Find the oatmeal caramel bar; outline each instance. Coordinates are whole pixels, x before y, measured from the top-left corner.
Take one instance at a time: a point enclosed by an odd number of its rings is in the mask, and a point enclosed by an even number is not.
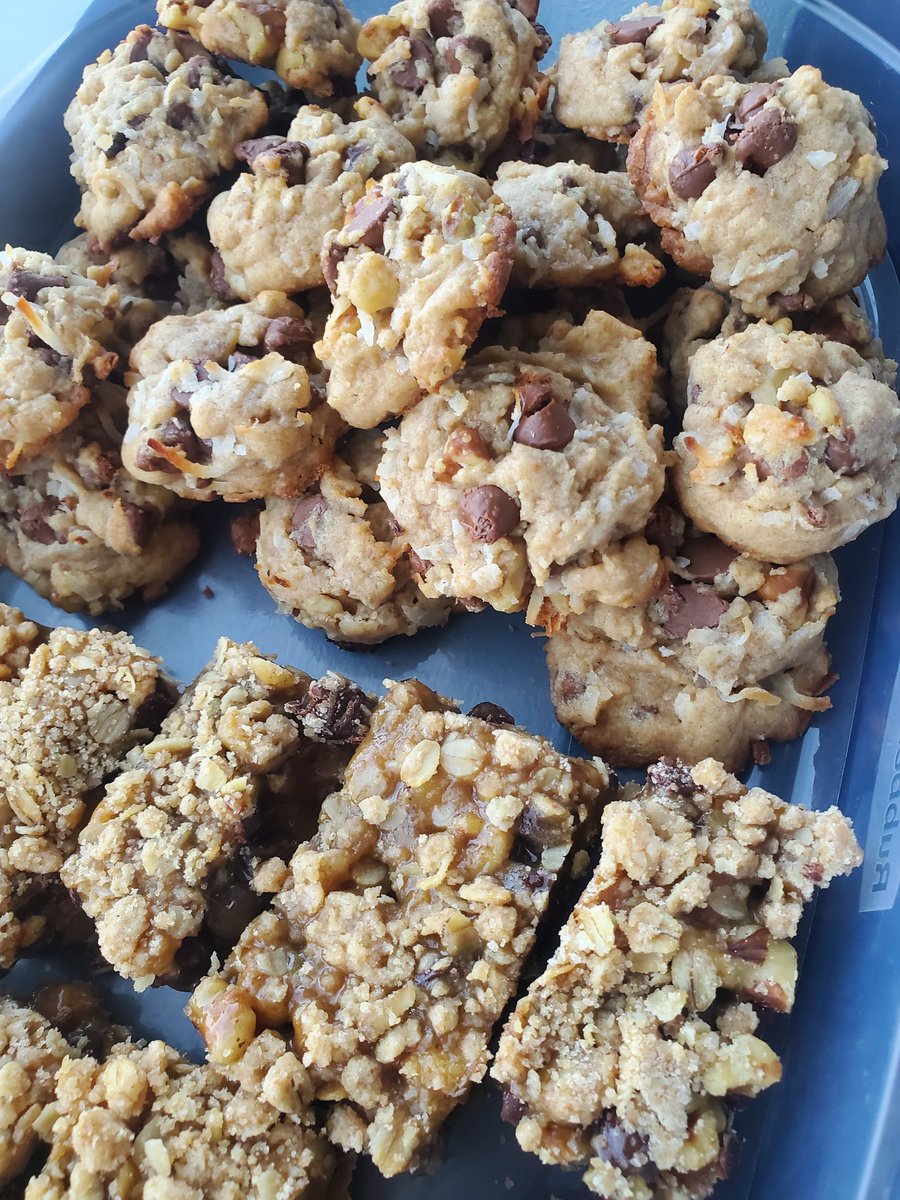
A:
[[[41,626],[25,617],[21,611],[11,606],[0,603],[0,696],[7,696],[9,685],[16,682],[25,668],[34,649],[45,637],[47,631]]]
[[[172,700],[172,690],[156,659],[137,647],[126,634],[60,628],[48,633],[33,625],[27,635],[34,641],[45,634],[48,640],[34,648],[15,680],[0,693],[0,967],[11,967],[19,951],[37,941],[62,916],[52,895],[63,861],[75,850],[78,833],[100,788],[136,743],[146,739]],[[23,625],[16,620],[8,638],[20,637]]]
[[[215,1062],[235,1061],[262,1027],[293,1029],[293,1046],[310,1076],[316,1099],[332,1102],[328,1134],[340,1147],[369,1153],[384,1176],[410,1169],[447,1116],[485,1074],[491,1029],[512,996],[554,883],[567,865],[576,835],[590,828],[611,788],[605,766],[560,756],[546,741],[512,726],[512,719],[494,705],[479,705],[468,717],[417,681],[393,684],[374,714],[371,729],[347,769],[343,788],[325,801],[317,836],[297,849],[272,908],[248,927],[223,970],[200,983],[189,1008]]]
[[[57,1075],[64,1060],[77,1053],[61,1033],[38,1013],[17,1003],[8,996],[0,996],[0,1186],[6,1185],[24,1170],[41,1140],[48,1140],[56,1114],[55,1101]]]
[[[328,705],[330,677],[311,688],[308,675],[265,659],[251,643],[239,645],[223,637],[213,659],[169,715],[156,739],[130,754],[123,773],[112,782],[80,837],[79,851],[66,863],[61,877],[96,924],[101,953],[122,976],[134,980],[140,990],[177,967],[176,958],[183,943],[200,935],[209,908],[208,934],[231,945],[259,905],[241,920],[249,885],[234,875],[239,852],[247,856],[246,869],[252,875],[254,848],[273,834],[265,818],[270,811],[276,824],[304,817],[314,826],[317,800],[335,787],[350,744],[362,736],[355,726],[344,736],[327,725],[305,732],[314,703]],[[332,697],[333,704],[355,702],[360,722],[365,722],[365,697],[336,677],[344,686],[345,695]]]
[[[322,1200],[347,1196],[337,1184],[346,1166],[314,1126],[308,1103],[312,1090],[303,1068],[275,1034],[259,1039],[238,1067],[228,1070],[191,1064],[160,1040],[145,1046],[121,1043],[102,1064],[93,1058],[67,1059],[58,1073],[49,1159],[27,1188],[27,1200],[84,1200],[90,1198],[142,1196],[147,1200]]]
[[[701,1200],[726,1170],[731,1110],[738,1097],[752,1097],[779,1080],[783,1069],[776,1054],[756,1033],[759,1019],[754,1005],[785,1013],[793,1006],[798,960],[791,943],[804,906],[816,890],[859,865],[862,856],[848,820],[835,808],[819,813],[786,803],[760,788],[747,789],[711,758],[692,768],[666,758],[649,769],[647,786],[634,798],[609,804],[603,815],[603,851],[599,866],[564,930],[556,954],[512,1014],[502,1035],[492,1074],[505,1088],[504,1115],[515,1124],[518,1144],[547,1162],[583,1166],[589,1192],[616,1200]]]

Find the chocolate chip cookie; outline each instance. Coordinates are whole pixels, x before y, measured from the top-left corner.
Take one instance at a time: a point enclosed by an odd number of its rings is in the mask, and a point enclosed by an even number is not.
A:
[[[156,31],[143,24],[131,32],[122,43],[85,70],[83,81],[66,113],[65,124],[73,143],[72,172],[83,193],[77,224],[91,233],[101,247],[107,250],[128,239],[153,241],[184,224],[209,196],[215,177],[235,164],[235,145],[255,134],[266,121],[268,109],[262,93],[228,72],[227,66],[187,35]]]
[[[129,395],[129,423],[122,450],[124,463],[136,477],[190,499],[242,501],[265,496],[297,496],[313,483],[328,462],[342,425],[336,413],[326,405],[322,380],[311,379],[307,369],[313,336],[302,311],[278,292],[266,292],[251,303],[216,312],[170,317],[156,325],[136,348],[130,361],[138,377]]]
[[[653,351],[636,332],[606,314],[596,314],[591,330],[606,351],[607,379],[595,388],[587,378],[593,369],[599,376],[601,353],[569,368],[566,353],[537,353],[533,357],[519,351],[485,350],[454,378],[403,418],[398,428],[387,431],[380,475],[384,499],[405,531],[424,568],[423,591],[487,604],[506,612],[522,608],[534,585],[541,585],[564,564],[596,559],[612,543],[643,528],[664,484],[661,428],[647,428],[646,417],[652,390]]]
[[[315,106],[301,106],[285,137],[269,135],[240,144],[236,154],[251,167],[229,190],[212,201],[208,216],[210,235],[221,260],[225,282],[235,295],[247,300],[270,288],[290,294],[325,283],[320,253],[327,234],[342,227],[346,208],[362,199],[368,179],[378,179],[415,158],[415,150],[383,110],[372,98],[361,98],[354,107],[354,119],[345,121],[338,113]]]
[[[40,453],[71,423],[90,399],[92,386],[109,375],[118,361],[111,347],[114,331],[112,322],[119,295],[49,256],[9,246],[0,255],[0,466],[8,470]]]
[[[365,196],[350,208],[343,228],[326,238],[322,265],[334,302],[322,339],[314,349],[329,371],[328,400],[341,416],[354,427],[370,428],[416,404],[424,389],[433,390],[458,370],[484,319],[495,313],[512,269],[516,226],[487,181],[451,168],[421,162],[408,164],[379,182],[370,181]]]
[[[584,131],[592,137],[614,142],[627,142],[637,131],[656,84],[685,80],[698,82],[710,76],[730,74],[748,75],[762,63],[768,40],[764,24],[746,0],[665,0],[657,5],[642,3],[618,21],[603,20],[586,32],[562,37],[556,77],[555,115],[566,126]]]
[[[194,524],[179,510],[172,492],[137,480],[123,467],[121,455],[122,434],[127,416],[124,390],[108,382],[96,387],[91,405],[44,453],[0,475],[0,562],[58,606],[68,611],[83,611],[93,615],[119,608],[127,598],[137,593],[145,602],[159,597],[195,556],[200,542]]]
[[[789,563],[842,545],[894,511],[900,492],[900,403],[893,389],[876,377],[868,363],[850,346],[779,325],[754,324],[742,333],[715,340],[697,350],[691,364],[683,432],[674,441],[677,460],[674,479],[682,506],[699,527],[715,534],[736,548],[771,562]]]
[[[858,96],[825,83],[817,69],[805,65],[784,80],[750,85],[724,76],[657,89],[641,130],[629,148],[628,172],[651,218],[662,228],[662,245],[685,268],[710,278],[716,287],[739,300],[749,313],[772,317],[817,307],[850,291],[883,255],[886,243],[885,221],[877,197],[877,183],[887,164],[879,155],[869,115]]]
[[[415,634],[422,629],[445,623],[453,607],[448,599],[424,597],[413,573],[419,562],[410,555],[409,545],[375,488],[376,480],[356,464],[352,443],[328,466],[315,489],[296,501],[269,499],[259,519],[259,534],[256,546],[257,569],[264,586],[281,607],[306,626],[323,630],[335,642],[374,645],[394,636]],[[354,440],[375,442],[380,448],[381,435],[358,434]],[[367,448],[363,448],[363,459],[369,458]]]
[[[352,90],[354,78],[361,63],[355,44],[361,26],[341,0],[243,0],[156,0],[160,24],[193,35],[209,51],[258,66],[272,68],[292,88],[301,89],[312,95],[326,97]]]
[[[374,94],[423,157],[477,172],[490,152],[498,148],[510,131],[521,141],[528,141],[545,100],[550,81],[536,67],[547,46],[543,32],[519,8],[502,0],[403,0],[384,14],[372,18],[364,25],[357,45],[369,62],[368,75]]]
[[[504,163],[498,169],[494,190],[509,210],[517,226],[513,281],[526,286],[575,287],[611,280],[632,286],[653,286],[666,274],[661,262],[643,244],[654,230],[627,178],[622,172],[599,173],[574,161],[548,166],[521,163]]]

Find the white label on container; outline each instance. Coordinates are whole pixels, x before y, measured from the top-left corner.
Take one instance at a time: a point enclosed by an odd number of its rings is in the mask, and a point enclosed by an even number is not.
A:
[[[875,779],[865,851],[859,911],[891,910],[895,902],[900,882],[900,678],[896,681],[884,728],[884,740]]]

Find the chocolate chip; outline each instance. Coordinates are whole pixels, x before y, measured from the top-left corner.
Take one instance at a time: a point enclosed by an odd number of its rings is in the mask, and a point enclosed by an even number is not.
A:
[[[555,397],[552,387],[546,380],[531,380],[527,382],[520,382],[515,389],[520,402],[523,417],[534,414],[551,402]]]
[[[235,372],[252,363],[259,361],[258,356],[244,351],[238,350],[229,355],[227,363],[227,370],[230,372]]]
[[[156,439],[162,446],[179,450],[190,462],[203,463],[208,462],[211,456],[212,446],[210,442],[197,436],[186,415],[178,414],[166,422],[156,435]]]
[[[283,42],[286,31],[286,15],[283,10],[274,6],[262,3],[249,3],[245,5],[261,22],[269,35],[275,39]]]
[[[224,262],[220,252],[216,249],[210,257],[209,280],[213,293],[220,299],[227,302],[235,300],[236,297],[227,280]]]
[[[132,503],[123,501],[121,506],[131,538],[134,544],[142,549],[147,545],[159,522],[159,515],[155,510]]]
[[[138,469],[143,471],[170,474],[177,474],[179,469],[154,450],[148,441],[138,449],[135,456],[135,464]]]
[[[520,1120],[528,1113],[528,1106],[512,1093],[511,1089],[505,1088],[503,1092],[501,1107],[501,1116],[504,1121],[517,1125]]]
[[[246,140],[238,144],[235,149],[235,157],[251,166],[261,154],[277,151],[285,143],[286,139],[277,135],[270,135],[264,137]]]
[[[318,494],[298,500],[294,507],[291,526],[291,538],[301,549],[314,553],[317,548],[316,541],[310,526],[312,519],[325,513],[328,507],[327,499]]]
[[[751,753],[754,764],[761,767],[770,765],[772,760],[772,754],[768,742],[764,740],[753,741],[751,748]]]
[[[726,939],[726,951],[732,956],[748,962],[763,963],[766,957],[769,943],[769,935],[766,929],[760,927],[741,939]]]
[[[687,765],[669,757],[664,757],[647,768],[648,783],[657,791],[668,795],[689,798],[699,791],[700,787],[694,780]]]
[[[452,39],[446,48],[446,61],[450,71],[455,74],[461,72],[465,64],[460,57],[460,51],[468,51],[477,56],[484,62],[489,62],[493,55],[492,49],[489,42],[485,39],[474,35],[462,35]]]
[[[560,451],[570,444],[576,431],[576,425],[564,404],[555,397],[534,413],[522,417],[513,434],[514,442],[540,450]]]
[[[409,43],[410,55],[408,59],[392,68],[389,72],[391,80],[397,87],[417,94],[423,90],[432,72],[434,54],[432,49],[424,39],[412,36]],[[423,64],[421,71],[417,64]]]
[[[674,558],[683,541],[686,522],[681,513],[671,505],[661,502],[651,516],[645,530],[645,540],[658,547],[663,556]]]
[[[371,148],[366,141],[361,141],[349,146],[344,155],[343,162],[343,169],[347,171],[352,170],[359,159],[369,152]]]
[[[694,580],[712,584],[717,576],[726,572],[737,557],[737,552],[723,543],[713,535],[704,535],[700,537],[688,539],[681,548],[679,557],[688,558],[688,571]]]
[[[592,1128],[591,1144],[597,1151],[600,1157],[623,1173],[632,1174],[642,1169],[648,1162],[649,1143],[646,1137],[636,1132],[627,1130],[613,1111],[608,1111]]]
[[[146,122],[148,118],[148,114],[139,114],[126,121],[129,128],[136,130],[140,129]]]
[[[117,475],[120,464],[116,454],[102,448],[95,442],[83,448],[76,456],[74,464],[77,473],[87,488],[96,491],[103,490],[111,484]]]
[[[451,36],[450,24],[452,20],[459,18],[460,14],[453,0],[429,0],[427,7],[427,13],[430,27],[432,34],[435,38]]]
[[[170,398],[177,408],[185,412],[189,412],[191,407],[193,393],[173,386],[170,392]]]
[[[280,161],[280,168],[286,177],[287,184],[291,187],[298,186],[304,183],[306,179],[306,164],[309,158],[309,149],[306,144],[298,141],[284,141],[278,150],[278,154]]]
[[[545,249],[547,244],[546,237],[542,229],[536,224],[529,222],[524,222],[519,225],[518,232],[523,243],[533,242],[537,248],[541,250]]]
[[[336,243],[330,243],[322,253],[321,264],[325,281],[333,296],[336,292],[339,267],[348,253],[348,248]]]
[[[761,110],[749,121],[734,144],[735,158],[742,167],[762,176],[772,167],[783,160],[796,144],[798,135],[796,124],[779,108],[769,108]]]
[[[119,155],[124,149],[127,143],[126,135],[120,131],[114,135],[110,145],[104,153],[107,160],[111,160]]]
[[[414,550],[410,549],[407,553],[407,557],[411,573],[421,579],[424,579],[428,571],[433,567],[433,563],[429,560],[421,558]]]
[[[280,317],[273,320],[269,325],[264,336],[263,343],[266,350],[270,352],[278,352],[288,359],[294,354],[307,351],[314,341],[314,335],[306,321],[298,318],[288,317]]]
[[[149,27],[144,26],[138,32],[138,36],[132,44],[129,53],[129,64],[148,60],[148,49],[153,37],[153,30]]]
[[[788,314],[807,311],[813,307],[814,302],[811,296],[801,292],[786,294],[777,291],[770,298],[772,303],[782,312]]]
[[[199,382],[206,382],[210,381],[212,377],[205,364],[210,360],[201,361],[196,359],[192,364],[194,368],[196,376]]]
[[[230,525],[230,531],[233,548],[240,556],[251,557],[255,555],[257,541],[259,536],[260,520],[259,510],[249,509],[232,518]]]
[[[830,435],[827,440],[824,458],[827,465],[832,471],[838,474],[853,475],[859,471],[859,464],[852,446],[853,438],[852,429],[846,428],[844,440]]]
[[[716,176],[718,162],[725,153],[720,145],[700,145],[695,147],[687,147],[678,152],[672,161],[669,172],[669,183],[674,194],[682,200],[698,199],[714,180]]]
[[[18,515],[19,526],[23,535],[31,541],[47,546],[54,544],[64,544],[67,540],[65,535],[57,533],[48,522],[48,518],[52,517],[60,508],[59,502],[54,499],[48,499],[23,509]]]
[[[453,969],[448,963],[446,965],[420,972],[415,977],[415,983],[421,987],[428,987],[433,983],[447,978]]]
[[[771,83],[764,83],[752,86],[737,105],[735,112],[737,118],[743,125],[758,112],[770,99],[776,95],[779,89],[778,85]]]
[[[512,7],[516,9],[524,15],[530,22],[534,22],[537,18],[539,7],[539,0],[513,0]]]
[[[10,273],[6,290],[31,302],[36,300],[40,291],[49,288],[68,287],[68,280],[63,274],[53,274],[43,275],[16,267]]]
[[[188,86],[193,89],[197,89],[201,86],[203,79],[203,69],[209,63],[209,59],[202,55],[195,55],[188,61],[187,80]]]
[[[171,127],[177,130],[183,130],[189,121],[193,120],[193,111],[189,102],[182,100],[176,100],[169,107],[165,116],[166,123]]]
[[[777,473],[780,480],[787,482],[795,480],[799,478],[806,473],[809,463],[809,456],[806,450],[802,450],[798,456],[786,464],[780,465]]]
[[[354,238],[356,243],[375,249],[382,247],[384,228],[387,220],[395,208],[393,199],[377,194],[353,206],[353,215],[343,231],[346,236]]]
[[[301,724],[305,731],[317,740],[336,745],[359,745],[365,737],[371,724],[373,706],[370,697],[348,680],[331,671],[325,676],[311,683],[302,701],[290,701],[285,706],[286,713]]]
[[[708,585],[702,584],[681,584],[667,588],[662,597],[668,615],[663,627],[670,636],[678,638],[685,638],[692,629],[716,628],[722,615],[728,609],[728,603],[717,595]]]
[[[647,16],[640,18],[618,21],[609,25],[607,31],[611,40],[615,45],[636,44],[646,44],[649,37],[663,22],[662,16]]]
[[[72,365],[72,360],[67,357],[62,356],[59,352],[45,345],[39,344],[34,347],[36,356],[41,361],[47,366],[70,372]]]
[[[468,490],[459,505],[459,516],[462,523],[475,541],[492,544],[511,532],[520,521],[519,505],[501,489],[493,485],[484,485]]]
[[[490,702],[481,702],[473,707],[468,713],[469,717],[485,721],[493,725],[506,725],[513,726],[515,722],[511,715],[503,708]]]

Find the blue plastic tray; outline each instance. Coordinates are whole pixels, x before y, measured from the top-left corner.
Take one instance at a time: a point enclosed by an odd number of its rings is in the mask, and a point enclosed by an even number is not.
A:
[[[900,518],[896,517],[838,554],[844,599],[828,635],[840,680],[831,693],[834,705],[797,744],[775,748],[772,764],[753,778],[776,792],[817,808],[837,802],[853,817],[868,857],[864,869],[823,895],[800,940],[808,939],[795,1014],[772,1022],[770,1033],[785,1060],[785,1079],[742,1114],[737,1126],[746,1141],[734,1176],[717,1193],[724,1200],[886,1200],[895,1195],[900,1159],[900,915],[895,907],[900,879],[900,556]],[[490,697],[565,751],[572,743],[553,718],[541,645],[518,619],[491,613],[458,618],[447,629],[350,654],[275,612],[249,561],[238,559],[230,548],[225,510],[217,504],[204,514],[203,550],[195,565],[164,601],[149,609],[131,608],[117,621],[186,681],[207,661],[220,634],[249,640],[314,674],[332,667],[377,690],[384,679],[413,675],[469,705]],[[86,64],[140,20],[153,21],[152,3],[97,1],[0,124],[0,236],[9,242],[53,250],[69,235],[78,197],[67,173],[68,146],[60,119]],[[872,28],[826,0],[757,0],[770,29],[772,52],[819,66],[832,83],[859,91],[876,117],[883,153],[900,157],[900,50],[900,5],[894,0],[859,0],[856,8],[871,14]],[[559,1200],[585,1195],[578,1175],[545,1168],[517,1150],[510,1127],[501,1125],[496,1091],[484,1084],[448,1124],[444,1162],[436,1174],[385,1182],[364,1162],[352,1187],[356,1200],[458,1200],[461,1191],[481,1200]],[[145,1036],[161,1036],[195,1056],[200,1043],[182,1011],[185,997],[162,987],[138,998],[123,981],[106,977],[100,985],[116,1015]],[[900,285],[888,261],[867,281],[863,297],[889,352],[900,358]],[[542,19],[555,39],[625,10],[626,1],[544,0]],[[87,624],[58,611],[5,571],[0,574],[0,598],[45,623]],[[64,968],[49,960],[20,964],[4,984],[24,994],[40,979],[58,978]],[[900,163],[882,185],[895,260],[900,262]],[[378,7],[364,0],[353,7],[366,17]]]

